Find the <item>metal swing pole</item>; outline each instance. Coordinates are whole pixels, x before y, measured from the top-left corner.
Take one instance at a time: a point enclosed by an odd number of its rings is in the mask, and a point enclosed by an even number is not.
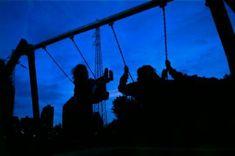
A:
[[[164,2],[167,3],[172,1],[174,0],[153,0],[140,5],[129,9],[110,16],[100,20],[91,23],[80,27],[71,31],[64,33],[60,35],[41,42],[37,44],[32,45],[32,51],[29,53],[34,53],[35,51],[36,50],[41,48],[48,47],[47,46],[57,42],[81,33],[94,29],[101,26],[107,25],[128,17],[136,14],[150,9],[159,6]],[[36,70],[35,59],[35,55],[33,54],[28,54],[29,67],[30,73],[31,91],[32,97],[34,117],[36,120],[40,118],[39,109],[38,90],[37,83]]]
[[[102,26],[110,24],[128,17],[136,14],[150,9],[161,5],[163,3],[167,3],[172,1],[174,0],[153,0],[129,9],[115,14],[97,21],[91,23],[80,27],[71,31],[65,33],[60,35],[44,41],[37,44],[33,45],[33,47],[35,50],[41,48],[46,47],[49,45],[62,40],[73,36]]]

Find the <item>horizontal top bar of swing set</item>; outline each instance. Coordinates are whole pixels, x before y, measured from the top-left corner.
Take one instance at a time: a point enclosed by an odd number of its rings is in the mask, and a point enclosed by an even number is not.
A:
[[[60,35],[56,37],[50,39],[37,44],[33,46],[34,48],[34,50],[41,48],[43,48],[49,45],[59,41],[73,36],[96,28],[104,25],[109,24],[122,19],[133,15],[144,11],[161,5],[163,1],[164,2],[167,4],[167,3],[172,1],[174,0],[152,0],[150,1],[135,7],[129,9],[118,13],[100,20],[98,20],[94,22],[84,26],[80,27],[76,29]]]

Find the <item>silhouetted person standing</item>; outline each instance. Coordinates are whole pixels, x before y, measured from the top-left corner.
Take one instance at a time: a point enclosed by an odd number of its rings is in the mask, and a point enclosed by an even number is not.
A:
[[[169,126],[170,119],[169,118],[168,104],[166,101],[168,94],[168,89],[166,81],[164,79],[166,73],[163,73],[164,78],[162,78],[158,75],[153,67],[149,65],[146,65],[138,68],[137,73],[138,77],[136,82],[131,83],[127,84],[128,75],[129,71],[127,66],[126,68],[125,66],[124,73],[120,79],[119,87],[118,88],[120,92],[128,96],[134,97],[141,106],[142,110],[139,115],[139,127],[138,131],[145,137],[142,138],[147,138],[147,140],[156,142],[156,141],[160,142],[166,138],[170,134],[165,133],[170,129]],[[157,136],[158,140],[152,139]]]

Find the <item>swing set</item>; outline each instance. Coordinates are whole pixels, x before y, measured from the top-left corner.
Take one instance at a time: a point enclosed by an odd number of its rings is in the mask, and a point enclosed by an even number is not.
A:
[[[164,36],[165,54],[165,60],[168,60],[168,55],[167,38],[167,31],[166,16],[165,5],[166,7],[166,2],[159,5],[162,9],[163,13],[163,18],[164,32]],[[114,27],[114,23],[112,22],[110,23],[109,24],[110,28],[112,29],[113,35],[115,39],[117,46],[119,52],[124,65],[125,66],[127,66],[126,60],[124,56],[123,51],[121,47],[120,42],[117,35],[116,31]],[[70,36],[72,37],[69,37],[76,48],[77,51],[86,65],[91,74],[92,74],[93,78],[95,78],[95,75],[86,59],[83,54],[78,45],[74,39],[74,36]],[[67,77],[69,81],[73,82],[71,78],[68,75],[63,69],[59,63],[58,64],[54,57],[50,54],[45,46],[43,48],[44,50],[56,65],[66,77]],[[129,71],[129,75],[132,81],[133,83],[134,81],[133,76],[132,76],[130,72]],[[37,47],[36,45],[35,47]]]
[[[74,38],[74,36],[79,34],[105,25],[109,25],[113,33],[117,46],[119,52],[124,66],[127,66],[127,63],[125,59],[124,54],[119,41],[114,25],[115,22],[136,14],[147,10],[158,6],[162,9],[163,17],[164,42],[165,49],[164,54],[165,52],[165,60],[168,60],[168,52],[167,31],[166,10],[166,6],[168,3],[174,1],[172,0],[153,0],[132,8],[125,11],[121,12],[100,20],[94,22],[76,29],[60,35],[56,37],[50,39],[34,45],[31,45],[31,51],[27,52],[29,68],[31,90],[32,94],[33,114],[34,119],[36,120],[40,118],[39,114],[38,91],[37,82],[35,62],[35,56],[34,51],[38,49],[42,48],[51,59],[61,71],[67,78],[69,81],[73,83],[73,81],[69,76],[63,69],[61,66],[50,53],[47,48],[48,46],[52,44],[68,38],[70,39],[76,48],[76,49],[86,65],[88,69],[95,79],[95,75],[85,58]],[[129,76],[134,83],[134,79],[129,71]],[[230,67],[231,74],[233,72],[232,67]],[[210,5],[211,9],[215,6],[211,5]]]

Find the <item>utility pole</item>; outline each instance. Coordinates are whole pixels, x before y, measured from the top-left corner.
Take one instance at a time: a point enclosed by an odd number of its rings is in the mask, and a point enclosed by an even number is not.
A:
[[[95,49],[95,77],[96,79],[102,76],[103,76],[103,66],[102,57],[101,40],[100,29],[99,27],[95,29],[95,43],[94,41]],[[100,101],[102,102],[98,103],[94,110],[95,111],[100,113],[101,117],[103,120],[104,124],[106,124],[107,120],[106,103],[105,101]]]

